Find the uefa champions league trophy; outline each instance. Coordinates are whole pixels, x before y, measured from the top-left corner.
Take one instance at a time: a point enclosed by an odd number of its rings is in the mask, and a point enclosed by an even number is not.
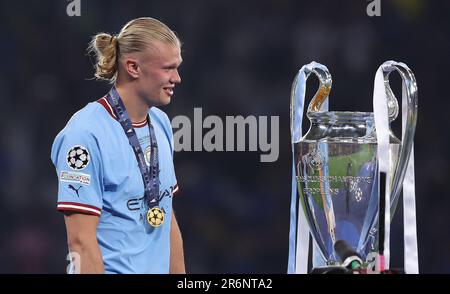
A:
[[[375,257],[379,257],[389,244],[389,222],[395,211],[412,151],[417,112],[417,87],[414,75],[405,64],[393,62],[385,62],[379,69],[375,83],[378,107],[374,113],[362,112],[328,111],[328,98],[332,85],[332,79],[327,67],[314,62],[303,67],[294,81],[291,102],[291,126],[293,157],[293,201],[291,207],[291,245],[290,263],[298,264],[299,255],[303,255],[303,259],[308,257],[308,242],[303,241],[303,247],[298,245],[299,234],[305,234],[300,224],[302,218],[306,219],[307,225],[321,256],[325,261],[327,268],[342,267],[363,269],[368,267]],[[389,74],[394,70],[398,71],[402,78],[404,87],[403,108],[402,118],[404,122],[402,141],[397,138],[390,129],[390,123],[395,120],[399,113],[399,105],[389,85]],[[302,118],[306,82],[311,73],[316,74],[320,84],[306,111],[310,124],[308,132],[302,136]],[[407,215],[413,215],[415,232],[415,207]],[[382,132],[378,132],[376,125],[382,125]],[[384,134],[385,144],[378,143]],[[417,263],[417,245],[415,245],[415,257]],[[385,118],[385,125],[378,123]],[[409,243],[417,243],[416,238]]]

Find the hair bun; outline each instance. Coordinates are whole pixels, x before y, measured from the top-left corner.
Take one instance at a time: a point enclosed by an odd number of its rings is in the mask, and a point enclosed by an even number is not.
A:
[[[96,57],[96,71],[95,76],[99,79],[107,80],[111,82],[114,82],[117,72],[117,47],[118,41],[116,36],[111,35],[107,33],[100,33],[95,36],[92,39],[89,47],[89,51],[94,53]]]

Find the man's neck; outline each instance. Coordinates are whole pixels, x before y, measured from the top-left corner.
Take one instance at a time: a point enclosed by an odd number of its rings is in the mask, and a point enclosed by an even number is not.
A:
[[[124,104],[129,117],[132,122],[137,123],[144,121],[147,117],[149,106],[139,97],[137,93],[128,87],[124,85],[116,85],[116,89],[122,100]]]

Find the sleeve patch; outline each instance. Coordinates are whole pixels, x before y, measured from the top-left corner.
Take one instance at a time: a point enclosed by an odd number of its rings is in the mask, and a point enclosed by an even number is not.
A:
[[[75,145],[77,146],[74,146],[68,151],[66,159],[67,159],[67,163],[70,168],[74,170],[81,170],[85,168],[89,165],[90,160],[90,156],[89,152],[86,147],[79,145]]]
[[[65,182],[73,183],[77,183],[85,185],[90,185],[91,180],[91,176],[88,174],[81,173],[77,172],[61,171],[60,177],[60,181]]]

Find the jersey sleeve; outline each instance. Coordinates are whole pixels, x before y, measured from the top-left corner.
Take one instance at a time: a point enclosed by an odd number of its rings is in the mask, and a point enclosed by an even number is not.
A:
[[[51,157],[57,173],[58,179],[57,211],[72,211],[99,216],[101,215],[103,199],[103,187],[102,182],[103,176],[100,149],[95,138],[90,132],[79,129],[66,127],[56,138],[52,147]]]
[[[174,182],[172,194],[174,196],[179,193],[179,187],[178,182],[176,177],[174,159],[174,142],[172,126],[170,121],[167,115],[164,112],[165,121],[164,126],[165,130],[168,135],[169,145],[170,143],[171,154],[173,165],[173,184]]]

